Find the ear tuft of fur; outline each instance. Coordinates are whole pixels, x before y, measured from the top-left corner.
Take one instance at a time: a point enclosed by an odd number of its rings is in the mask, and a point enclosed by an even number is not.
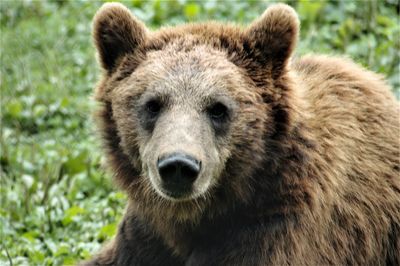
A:
[[[255,47],[258,60],[263,64],[272,64],[272,68],[284,68],[296,45],[297,41],[300,23],[296,12],[289,6],[285,4],[276,4],[269,7],[260,18],[254,21],[247,30],[247,35],[252,41],[256,43]]]
[[[93,20],[93,37],[95,45],[98,51],[101,65],[108,73],[112,73],[115,70],[120,58],[129,53],[134,53],[136,48],[145,41],[147,29],[143,23],[136,19],[126,7],[119,3],[105,3],[97,12]]]

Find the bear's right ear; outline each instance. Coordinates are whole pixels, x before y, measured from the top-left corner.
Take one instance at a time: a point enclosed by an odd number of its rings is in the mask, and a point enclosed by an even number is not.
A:
[[[110,75],[118,64],[118,60],[128,53],[134,53],[136,48],[145,41],[147,29],[144,24],[132,16],[131,12],[123,5],[118,3],[106,3],[98,10],[93,20],[93,36],[94,42],[99,54],[100,64]]]
[[[251,42],[254,43],[254,59],[263,65],[272,67],[274,73],[280,73],[285,67],[296,45],[299,29],[299,20],[296,12],[289,6],[285,4],[276,4],[269,7],[260,18],[254,21],[247,29],[246,34]]]

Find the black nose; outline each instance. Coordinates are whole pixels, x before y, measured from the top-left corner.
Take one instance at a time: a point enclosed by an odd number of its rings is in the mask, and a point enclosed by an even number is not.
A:
[[[170,155],[161,157],[158,161],[158,170],[161,178],[163,182],[173,184],[179,186],[184,186],[191,185],[195,181],[198,176],[201,169],[201,162],[190,156],[182,153],[175,153]]]

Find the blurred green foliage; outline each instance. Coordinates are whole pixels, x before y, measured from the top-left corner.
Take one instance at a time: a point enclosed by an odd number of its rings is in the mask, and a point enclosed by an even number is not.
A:
[[[122,214],[126,197],[111,186],[110,176],[101,167],[101,152],[90,114],[95,107],[90,95],[99,75],[90,36],[92,16],[102,3],[93,1],[0,1],[1,65],[0,80],[1,84],[1,150],[0,225],[1,229],[0,264],[29,265],[69,265],[88,257],[115,233],[118,222]],[[346,54],[361,64],[386,76],[395,93],[399,94],[400,43],[399,2],[394,0],[348,1],[323,1],[287,0],[300,14],[302,26],[300,42],[297,51],[299,55],[310,52],[336,54]],[[151,28],[155,29],[162,25],[174,25],[190,21],[219,20],[245,24],[258,17],[270,3],[263,1],[241,1],[234,2],[208,1],[196,2],[184,0],[166,1],[148,1],[133,0],[124,3]]]

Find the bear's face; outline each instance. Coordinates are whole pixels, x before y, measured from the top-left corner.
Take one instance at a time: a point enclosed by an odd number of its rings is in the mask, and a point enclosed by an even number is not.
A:
[[[110,104],[120,149],[129,159],[129,164],[140,173],[139,181],[131,177],[133,183],[140,186],[143,194],[154,194],[173,202],[190,201],[199,198],[205,198],[219,187],[229,187],[238,192],[247,185],[242,181],[253,172],[264,156],[265,136],[273,131],[269,125],[273,123],[271,107],[265,103],[265,91],[273,82],[258,83],[272,73],[283,72],[294,44],[298,23],[292,10],[285,6],[277,6],[275,11],[269,9],[263,17],[245,30],[226,28],[236,35],[227,40],[222,28],[213,33],[209,30],[220,26],[184,28],[157,33],[150,33],[141,22],[132,17],[127,9],[118,4],[106,4],[96,15],[94,23],[94,35],[102,66],[107,72],[104,80],[97,92],[97,99]],[[263,67],[260,73],[254,71],[255,67]],[[280,41],[272,39],[275,35],[281,36]],[[274,24],[278,24],[277,31],[270,28]]]
[[[232,132],[239,131],[244,122],[244,116],[254,117],[259,111],[251,104],[244,113],[240,107],[245,99],[257,99],[255,92],[242,89],[252,85],[246,83],[246,79],[238,68],[227,60],[224,53],[210,49],[205,46],[198,46],[189,51],[176,51],[176,45],[173,43],[159,51],[148,52],[146,58],[121,85],[113,89],[111,96],[117,126],[126,155],[138,151],[143,176],[160,195],[168,199],[177,200],[191,199],[203,194],[212,186],[216,184],[232,151]]]

